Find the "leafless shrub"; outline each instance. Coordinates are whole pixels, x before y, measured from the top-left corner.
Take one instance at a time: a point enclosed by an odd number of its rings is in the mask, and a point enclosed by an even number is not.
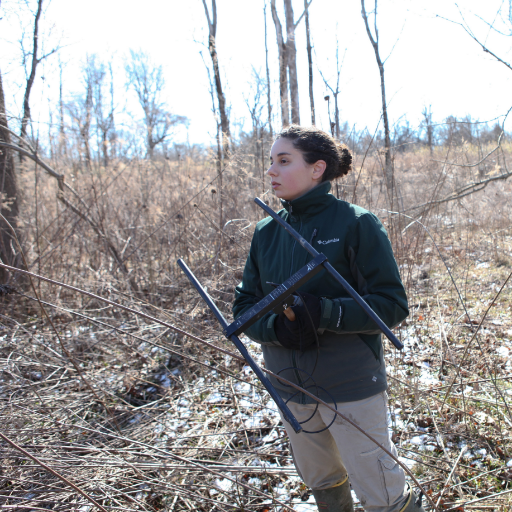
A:
[[[189,337],[86,296],[47,283],[34,281],[35,290],[24,285],[0,296],[0,402],[2,434],[64,478],[52,475],[14,446],[0,440],[0,502],[19,509],[92,510],[91,501],[68,486],[66,479],[106,509],[141,510],[269,510],[300,506],[309,496],[293,469],[284,432],[274,409],[243,363]],[[399,212],[388,212],[381,152],[356,155],[355,172],[332,191],[377,213],[387,226],[409,295],[411,315],[397,331],[407,346],[402,354],[385,347],[390,384],[391,426],[398,449],[442,511],[466,502],[466,510],[509,510],[512,417],[509,409],[512,338],[510,286],[500,290],[511,270],[512,243],[509,181],[490,181],[482,191],[441,203],[464,186],[506,173],[511,147],[506,143],[480,167],[463,166],[478,159],[483,148],[466,143],[453,147],[422,148],[396,153],[393,162]],[[161,319],[220,348],[232,350],[212,316],[175,264],[179,256],[188,263],[228,318],[235,284],[240,280],[254,225],[263,216],[251,200],[259,195],[276,210],[280,203],[267,191],[262,192],[262,169],[255,161],[268,140],[240,145],[223,171],[221,195],[215,156],[207,153],[191,158],[184,148],[179,159],[111,159],[87,166],[59,167],[82,201],[81,205],[115,247],[129,274],[121,271],[104,240],[87,222],[56,200],[58,184],[39,168],[27,164],[19,179],[24,195],[18,230],[22,235],[30,271],[81,288]],[[219,225],[220,196],[223,202],[224,225]]]

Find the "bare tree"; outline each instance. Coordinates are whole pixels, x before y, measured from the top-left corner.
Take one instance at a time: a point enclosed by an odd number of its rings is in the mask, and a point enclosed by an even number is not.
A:
[[[381,88],[382,111],[382,115],[384,126],[385,163],[384,168],[385,181],[391,208],[393,207],[394,187],[394,183],[393,168],[391,150],[391,141],[385,90],[384,65],[379,53],[379,37],[377,23],[377,12],[378,0],[375,0],[373,13],[374,19],[374,35],[372,35],[365,6],[365,0],[361,0],[362,14],[368,36],[373,47],[380,74]]]
[[[92,100],[95,120],[102,156],[103,164],[106,168],[109,162],[109,141],[113,138],[114,126],[114,114],[115,110],[114,99],[114,93],[113,72],[111,62],[108,67],[102,62],[98,62],[95,57],[91,62],[91,71],[90,76],[92,83]]]
[[[264,108],[265,82],[257,70],[253,67],[252,73],[253,77],[249,85],[249,92],[248,96],[244,96],[244,100],[251,116],[252,126],[251,142],[254,144],[254,156],[253,160],[255,164],[255,169],[260,172],[262,179],[262,190],[264,190],[265,176],[265,155],[264,144],[265,140],[264,131],[264,124],[262,121],[262,113]]]
[[[312,51],[309,22],[309,5],[307,0],[304,0],[305,24],[306,28],[307,50],[308,59],[309,81],[309,96],[310,100],[311,122],[312,125],[316,125],[315,116],[314,95],[313,92],[313,74]]]
[[[8,222],[15,227],[18,215],[19,207],[18,192],[16,175],[13,155],[11,151],[4,147],[0,147],[0,213],[4,218],[0,217],[0,260],[5,264],[12,266],[18,266],[18,255],[14,248],[12,233],[7,223]],[[0,143],[10,144],[11,140],[8,126],[1,72],[0,74]],[[8,273],[4,269],[0,269],[0,284],[5,283],[8,277]]]
[[[252,123],[252,135],[255,140],[258,138],[259,128],[261,125],[261,119],[263,107],[264,83],[262,78],[257,70],[253,66],[252,71],[252,80],[248,83],[249,91],[248,96],[244,95],[244,100],[250,114]]]
[[[223,192],[222,159],[222,142],[221,137],[222,130],[216,105],[214,89],[215,87],[212,80],[210,69],[204,60],[202,52],[200,52],[201,57],[205,66],[207,72],[209,85],[209,90],[212,103],[212,112],[215,119],[217,131],[216,130],[217,153],[216,162],[218,179],[219,199],[219,226],[223,227]],[[222,236],[219,237],[219,248],[222,244]]]
[[[86,167],[90,168],[92,156],[91,151],[91,128],[93,116],[93,70],[91,64],[91,57],[87,55],[87,60],[83,70],[83,82],[85,86],[85,95],[76,95],[73,100],[66,103],[66,111],[73,121],[76,128],[77,137],[79,144],[79,152],[80,160],[85,162]]]
[[[287,37],[286,45],[287,51],[287,61],[290,90],[291,108],[291,119],[293,124],[300,124],[299,97],[296,56],[295,33],[296,25],[294,21],[294,14],[291,0],[284,0]]]
[[[267,97],[268,123],[270,138],[273,139],[272,120],[272,107],[271,96],[270,77],[268,61],[268,55],[267,32],[267,21],[266,10],[267,4],[266,0],[265,0],[264,7],[264,18],[265,40],[265,52],[266,74]]]
[[[328,109],[328,114],[329,124],[331,132],[331,134],[334,138],[335,132],[335,122],[332,122],[331,113],[330,99],[330,95],[326,95],[324,98],[324,99],[327,103]]]
[[[216,0],[212,0],[212,15],[211,17],[205,0],[202,0],[206,16],[209,29],[209,51],[212,61],[218,104],[222,133],[223,156],[226,161],[229,157],[230,147],[230,133],[229,120],[227,115],[226,102],[222,87],[216,44],[217,16]]]
[[[429,148],[431,156],[433,155],[433,131],[434,129],[432,123],[432,115],[431,106],[423,108],[422,114],[424,118],[422,123],[425,128],[427,140],[427,144]]]
[[[62,63],[59,58],[59,72],[60,70],[59,79],[59,136],[58,149],[59,157],[66,153],[66,144],[65,129],[64,112],[63,89],[63,68]]]
[[[280,95],[281,117],[282,126],[284,127],[289,125],[290,116],[289,115],[288,84],[287,75],[287,47],[283,37],[282,26],[277,13],[276,3],[275,0],[271,0],[271,10],[276,32],[279,61],[279,77]]]
[[[335,89],[331,86],[320,69],[319,70],[326,87],[330,90],[334,98],[334,121],[331,125],[331,129],[332,135],[339,139],[340,137],[340,128],[339,111],[338,96],[340,92],[339,86],[341,70],[343,63],[344,58],[340,64],[339,60],[339,45],[337,40],[336,45],[336,84]],[[330,110],[330,97],[326,96],[325,98],[328,103],[328,107]],[[330,111],[329,113],[329,120],[330,118]]]
[[[22,139],[25,139],[27,134],[27,127],[31,117],[30,106],[30,96],[36,75],[37,66],[42,61],[54,53],[58,51],[58,47],[55,48],[38,58],[38,54],[40,43],[40,34],[39,25],[43,9],[43,0],[37,0],[37,6],[34,18],[34,25],[32,41],[32,47],[30,52],[26,52],[23,48],[23,42],[22,40],[23,58],[24,62],[30,59],[30,65],[27,74],[27,79],[23,102],[23,113],[22,117],[20,135]]]
[[[284,41],[282,25],[277,12],[276,1],[271,0],[271,5],[272,17],[274,22],[279,55],[279,76],[282,126],[287,126],[290,122],[290,113],[289,104],[291,107],[291,122],[299,124],[300,120],[296,58],[295,31],[305,14],[305,10],[295,23],[291,0],[284,0],[287,39]],[[311,0],[305,4],[307,8],[311,5]]]
[[[162,66],[155,66],[147,54],[141,51],[136,52],[131,49],[130,53],[131,59],[126,65],[126,71],[129,83],[136,93],[144,114],[144,122],[146,126],[146,134],[147,154],[151,160],[154,155],[154,148],[171,135],[171,128],[186,121],[184,117],[171,114],[162,98],[165,83]]]

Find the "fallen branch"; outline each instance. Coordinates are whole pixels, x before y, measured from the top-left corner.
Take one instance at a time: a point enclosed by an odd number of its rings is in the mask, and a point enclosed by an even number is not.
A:
[[[0,436],[4,441],[10,445],[15,449],[31,459],[46,470],[64,482],[85,498],[95,506],[104,512],[108,512],[105,508],[98,503],[89,495],[67,479],[63,476],[42,462],[36,457],[25,450],[19,446],[13,441],[0,432]]]

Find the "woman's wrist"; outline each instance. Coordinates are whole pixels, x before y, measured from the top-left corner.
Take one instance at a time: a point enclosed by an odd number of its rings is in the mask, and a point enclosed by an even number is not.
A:
[[[340,332],[343,318],[343,308],[341,302],[337,300],[333,300],[325,298],[322,298],[321,303],[321,316],[319,329],[319,333],[322,334],[326,330],[336,332]]]

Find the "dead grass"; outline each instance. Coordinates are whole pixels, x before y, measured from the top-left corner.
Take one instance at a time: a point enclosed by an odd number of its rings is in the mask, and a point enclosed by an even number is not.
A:
[[[236,359],[164,327],[85,296],[46,283],[33,282],[53,325],[43,315],[28,281],[16,283],[17,293],[0,298],[0,408],[3,434],[84,491],[108,510],[283,510],[284,503],[297,510],[307,510],[309,494],[296,475],[278,414],[247,368]],[[464,510],[511,510],[512,494],[508,494],[512,472],[511,413],[512,379],[512,301],[510,284],[495,298],[512,270],[511,181],[492,182],[481,192],[439,205],[416,206],[445,197],[469,182],[507,172],[505,158],[512,148],[506,145],[479,167],[457,167],[443,162],[467,164],[491,149],[467,146],[437,149],[434,156],[423,150],[395,155],[396,196],[392,214],[382,178],[379,153],[369,155],[361,172],[359,154],[354,172],[338,190],[339,196],[373,210],[387,226],[409,295],[411,316],[396,330],[407,346],[401,353],[386,345],[392,430],[397,448],[442,511],[466,503]],[[241,148],[223,174],[223,189],[219,188],[214,160],[148,161],[119,162],[108,169],[94,166],[61,169],[83,202],[73,199],[80,211],[101,228],[102,237],[87,222],[56,200],[57,185],[40,170],[28,165],[21,174],[24,208],[18,231],[23,237],[26,257],[33,272],[76,286],[166,321],[213,344],[232,350],[213,318],[175,263],[179,256],[185,260],[228,317],[234,289],[240,278],[255,223],[263,216],[251,200],[258,195],[278,209],[276,198],[262,188],[261,172],[248,151]],[[90,502],[14,447],[1,442],[0,503],[8,510],[93,510]],[[109,251],[110,241],[127,267],[124,273]],[[477,335],[476,329],[491,304]]]

